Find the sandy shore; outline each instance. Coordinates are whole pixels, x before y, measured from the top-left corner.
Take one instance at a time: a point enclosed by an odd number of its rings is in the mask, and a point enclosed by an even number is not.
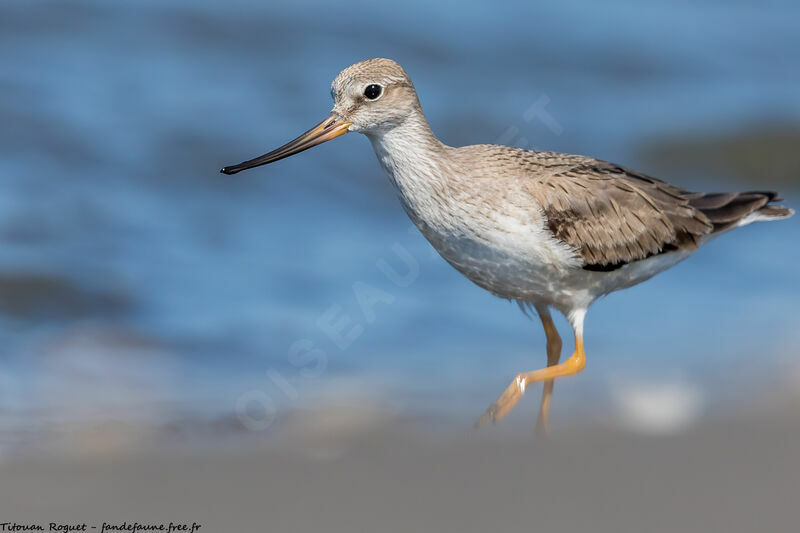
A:
[[[526,432],[515,433],[506,426],[487,431],[440,435],[420,432],[404,423],[392,425],[372,424],[339,429],[289,431],[277,439],[237,447],[163,446],[101,454],[54,454],[7,458],[0,466],[0,522],[35,523],[88,523],[99,527],[102,522],[198,522],[202,532],[250,531],[255,532],[453,531],[458,532],[516,530],[571,532],[712,532],[797,531],[800,499],[800,417],[794,414],[709,423],[669,436],[643,436],[617,430],[584,428],[560,431],[550,442],[534,439]]]

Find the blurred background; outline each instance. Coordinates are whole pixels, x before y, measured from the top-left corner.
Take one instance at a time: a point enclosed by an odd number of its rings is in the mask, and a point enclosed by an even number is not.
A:
[[[353,134],[264,169],[227,177],[217,169],[265,153],[319,122],[330,110],[329,83],[342,68],[369,57],[391,57],[402,64],[413,79],[434,132],[449,145],[493,143],[590,155],[628,166],[687,188],[710,191],[776,189],[796,209],[800,195],[800,5],[795,2],[510,2],[492,5],[469,2],[350,3],[181,0],[128,2],[3,0],[0,11],[0,457],[11,463],[33,457],[113,457],[200,449],[215,454],[294,439],[320,444],[328,436],[392,426],[463,443],[466,429],[518,372],[544,366],[544,333],[513,305],[478,289],[440,259],[405,217],[365,138]],[[638,287],[597,302],[587,317],[587,371],[556,386],[551,419],[556,435],[611,434],[622,443],[694,437],[721,421],[774,420],[776,434],[797,425],[800,397],[799,216],[786,221],[753,225],[717,239],[683,264]],[[510,439],[523,459],[538,404],[538,387],[494,433]],[[318,445],[311,457],[338,456],[341,446]],[[571,349],[571,333],[559,316],[567,354]],[[378,296],[373,307],[358,304],[364,293]]]

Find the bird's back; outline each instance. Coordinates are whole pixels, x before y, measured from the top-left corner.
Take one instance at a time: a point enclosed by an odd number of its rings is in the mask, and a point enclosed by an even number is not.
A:
[[[651,177],[608,162],[584,156],[527,150],[497,145],[475,145],[454,149],[453,157],[465,171],[476,190],[485,190],[491,195],[507,188],[527,197],[518,199],[519,204],[532,203],[541,209],[547,229],[557,240],[570,246],[581,256],[583,268],[591,270],[613,270],[632,262],[675,250],[696,248],[705,237],[752,221],[785,218],[793,214],[793,210],[772,204],[780,199],[772,191],[751,191],[740,193],[696,193],[687,191]]]

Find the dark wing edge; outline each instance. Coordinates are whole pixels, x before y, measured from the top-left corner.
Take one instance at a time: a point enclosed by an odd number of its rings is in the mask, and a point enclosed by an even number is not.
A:
[[[742,220],[751,214],[757,212],[765,219],[778,219],[785,218],[794,214],[791,209],[773,204],[782,200],[775,191],[748,191],[737,193],[694,193],[689,196],[690,205],[701,211],[713,223],[713,233],[725,231],[735,226]]]

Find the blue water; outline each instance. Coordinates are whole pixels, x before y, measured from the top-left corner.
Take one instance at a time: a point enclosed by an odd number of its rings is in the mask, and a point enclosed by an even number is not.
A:
[[[343,396],[379,401],[402,413],[435,413],[467,418],[480,413],[515,373],[544,364],[543,332],[510,303],[491,297],[453,271],[410,226],[365,139],[353,134],[267,168],[225,178],[217,169],[271,150],[322,119],[331,106],[327,86],[339,70],[358,60],[381,55],[399,60],[413,78],[434,131],[450,145],[495,142],[592,155],[648,171],[640,149],[655,138],[724,131],[758,121],[800,122],[800,4],[787,2],[769,7],[741,2],[565,2],[548,5],[413,2],[380,4],[177,1],[126,3],[5,0],[0,8],[0,247],[0,275],[31,273],[63,280],[87,294],[110,293],[128,303],[113,311],[102,306],[74,312],[0,315],[0,414],[7,427],[38,427],[83,417],[175,419],[184,416],[212,417],[235,412],[243,397],[266,409],[316,408]],[[751,226],[716,240],[682,265],[641,286],[598,302],[587,319],[588,366],[583,376],[560,383],[555,412],[602,410],[618,380],[683,380],[707,392],[710,402],[753,397],[778,385],[797,362],[800,243],[800,216],[787,222]],[[754,175],[752,183],[731,184],[700,175],[660,176],[692,189],[770,188]],[[406,287],[391,282],[376,263],[381,259],[405,273],[396,245],[418,270]],[[337,343],[318,322],[330,310],[341,331],[355,338]],[[356,297],[365,291],[379,301],[365,314]],[[525,115],[536,102],[544,103],[549,120]],[[797,206],[798,191],[786,189],[787,204]],[[566,351],[570,333],[561,319]]]

